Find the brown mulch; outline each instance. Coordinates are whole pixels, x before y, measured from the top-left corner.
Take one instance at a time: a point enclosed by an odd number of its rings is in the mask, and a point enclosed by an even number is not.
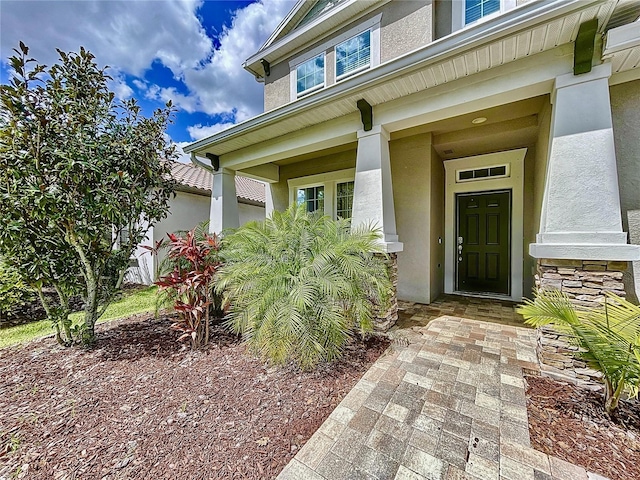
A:
[[[213,343],[204,351],[191,352],[175,342],[176,333],[169,330],[170,318],[154,319],[148,315],[140,315],[114,325],[102,326],[97,343],[91,350],[59,348],[50,338],[0,352],[0,478],[68,479],[132,479],[272,478],[277,475],[388,345],[388,341],[378,337],[354,344],[340,362],[306,373],[290,368],[270,367],[249,355],[235,337],[215,330]]]
[[[612,417],[606,416],[602,394],[547,378],[530,376],[526,378],[528,385],[527,393],[528,401],[529,430],[533,448],[581,466],[587,470],[617,480],[640,479],[640,403],[636,401],[621,401],[616,415]]]

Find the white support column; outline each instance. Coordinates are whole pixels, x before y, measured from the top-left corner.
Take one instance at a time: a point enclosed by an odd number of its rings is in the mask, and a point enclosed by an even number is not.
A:
[[[397,237],[390,164],[389,143],[389,134],[381,125],[376,125],[369,131],[359,130],[358,135],[358,141],[352,217],[352,227],[363,225],[370,225],[380,229],[383,235],[382,240],[385,250],[389,253],[403,251],[403,244],[399,242]]]
[[[596,260],[631,260],[640,258],[640,247],[627,245],[627,235],[622,229],[615,151],[608,82],[611,72],[609,63],[594,67],[590,73],[579,75],[568,74],[556,78],[552,100],[553,106],[550,146],[540,230],[535,243],[530,245],[530,254],[536,258]]]
[[[218,171],[213,173],[213,183],[210,214],[210,232],[220,233],[227,228],[237,228],[239,225],[239,219],[235,181],[235,171],[222,168]]]
[[[265,218],[270,218],[274,210],[274,207],[272,191],[272,185],[269,183],[265,183]]]

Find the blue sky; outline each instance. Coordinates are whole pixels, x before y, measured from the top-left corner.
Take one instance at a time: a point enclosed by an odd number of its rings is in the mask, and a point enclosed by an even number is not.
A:
[[[30,0],[0,0],[0,72],[2,82],[6,82],[8,73],[6,61],[20,40],[29,46],[31,55],[42,63],[51,64],[57,60],[56,48],[66,51],[78,51],[81,45],[94,54],[99,64],[111,66],[110,74],[114,79],[110,88],[121,98],[136,97],[147,114],[170,99],[178,109],[174,124],[167,130],[170,137],[179,147],[263,112],[262,86],[242,66],[243,61],[256,51],[294,5],[294,0],[247,0],[243,1],[201,0],[170,1],[166,0],[89,0],[81,1],[59,0],[38,1]]]

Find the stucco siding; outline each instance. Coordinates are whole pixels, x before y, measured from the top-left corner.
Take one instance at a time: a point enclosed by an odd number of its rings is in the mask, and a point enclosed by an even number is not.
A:
[[[356,152],[355,149],[335,154],[311,159],[287,165],[280,166],[280,181],[270,185],[273,203],[275,210],[285,210],[289,204],[289,193],[288,180],[296,178],[342,170],[355,167]]]
[[[628,230],[626,215],[627,210],[640,210],[640,80],[611,86],[610,92],[618,174],[620,194],[620,199],[624,229]]]
[[[620,196],[623,229],[628,232],[632,232],[631,239],[633,243],[638,242],[640,226],[631,222],[637,222],[640,217],[636,211],[640,210],[640,79],[632,82],[624,83],[610,87],[611,104]],[[632,298],[636,297],[640,287],[638,283],[640,278],[640,262],[634,262],[624,276],[625,289]]]
[[[431,157],[430,200],[430,234],[429,238],[430,246],[430,293],[429,302],[433,301],[444,292],[444,254],[445,198],[445,174],[443,161],[432,147]]]
[[[268,111],[290,102],[291,89],[290,80],[290,71],[288,63],[284,62],[271,66],[270,75],[265,79],[264,92],[264,110]]]
[[[433,7],[432,2],[416,1],[398,1],[392,2],[382,9],[383,13],[381,23],[381,64],[428,44],[432,41],[432,17]]]
[[[430,271],[430,253],[431,171],[431,134],[422,134],[396,140],[390,142],[390,153],[394,202],[396,218],[396,224],[399,240],[404,246],[403,251],[398,253],[398,299],[429,303],[431,294],[430,287],[431,278]]]
[[[386,62],[427,44],[432,41],[433,6],[431,2],[412,0],[402,0],[390,2],[349,23],[337,30],[289,56],[271,65],[271,75],[265,79],[264,96],[265,110],[271,110],[294,100],[291,96],[291,62],[298,58],[302,58],[310,52],[325,52],[326,87],[336,83],[335,76],[335,46],[337,42],[336,38],[381,14],[380,25],[380,62]]]
[[[239,223],[241,226],[251,221],[261,221],[265,219],[265,207],[261,206],[251,205],[238,202]]]
[[[538,116],[538,136],[535,144],[528,147],[527,153],[525,157],[524,174],[524,226],[523,233],[524,237],[523,296],[528,298],[532,297],[534,286],[534,276],[536,272],[536,260],[528,254],[529,244],[535,243],[540,227],[542,207],[547,170],[551,121],[551,105],[548,98]]]

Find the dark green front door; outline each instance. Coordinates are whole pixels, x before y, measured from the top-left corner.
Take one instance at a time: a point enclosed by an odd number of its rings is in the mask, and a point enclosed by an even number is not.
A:
[[[463,292],[495,293],[508,295],[510,291],[510,227],[511,191],[500,191],[498,192],[481,192],[457,195],[457,233],[456,238],[457,290]]]

